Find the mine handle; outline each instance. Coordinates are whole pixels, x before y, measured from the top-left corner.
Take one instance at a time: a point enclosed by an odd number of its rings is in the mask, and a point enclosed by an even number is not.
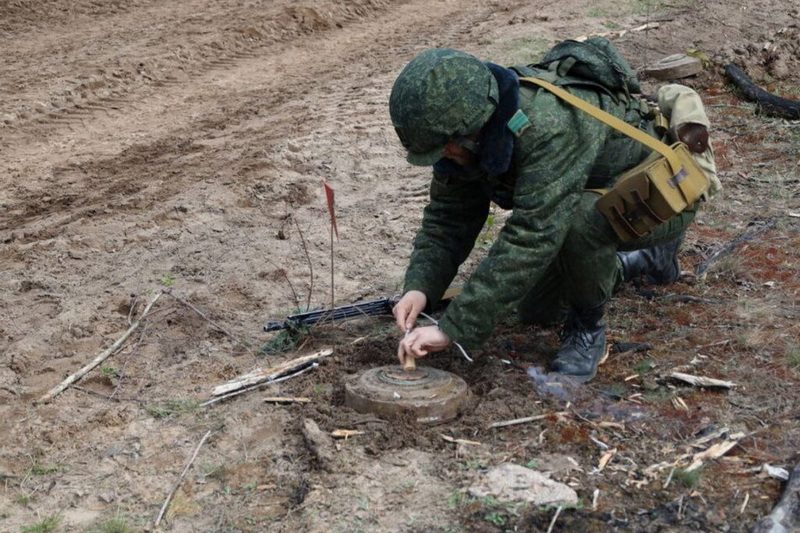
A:
[[[412,372],[416,370],[416,364],[415,359],[413,356],[407,355],[405,358],[403,367],[404,371],[408,372]]]

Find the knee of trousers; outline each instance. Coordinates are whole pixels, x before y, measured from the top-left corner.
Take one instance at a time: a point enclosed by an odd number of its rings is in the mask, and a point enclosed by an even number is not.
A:
[[[597,193],[589,192],[584,192],[581,197],[572,216],[570,228],[562,248],[562,254],[582,256],[591,255],[596,252],[607,253],[614,253],[618,245],[618,239],[609,223],[596,207],[596,202],[600,197]]]

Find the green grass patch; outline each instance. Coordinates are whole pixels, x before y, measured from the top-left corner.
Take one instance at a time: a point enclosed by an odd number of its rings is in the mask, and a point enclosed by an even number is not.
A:
[[[648,373],[654,369],[655,365],[653,361],[649,359],[645,359],[636,364],[633,371],[640,375],[644,375]]]
[[[22,506],[26,506],[30,504],[34,499],[31,494],[19,494],[14,497],[13,501],[17,504]]]
[[[789,366],[795,370],[800,370],[800,345],[793,345],[788,348],[787,353],[787,361]]]
[[[60,515],[52,515],[32,525],[22,527],[21,532],[24,533],[50,533],[55,531],[61,522],[62,518]]]
[[[702,470],[698,468],[698,469],[692,471],[688,471],[684,469],[676,469],[673,475],[673,479],[685,487],[690,488],[696,487],[700,483],[702,476]]]
[[[165,418],[181,414],[193,412],[199,408],[199,401],[188,399],[180,399],[178,400],[170,400],[165,402],[154,404],[149,404],[144,407],[147,413],[156,418]]]
[[[111,378],[116,378],[120,377],[120,371],[118,368],[110,366],[101,366],[101,374],[106,377]]]
[[[30,474],[36,476],[42,476],[51,474],[56,472],[60,470],[60,465],[52,464],[41,464],[34,460],[30,468]]]
[[[86,531],[86,533],[134,533],[134,529],[125,517],[118,515],[110,519],[99,522]]]
[[[298,328],[288,328],[280,331],[270,340],[263,344],[259,350],[259,355],[275,355],[287,352],[296,348],[308,335],[310,328],[302,327]]]

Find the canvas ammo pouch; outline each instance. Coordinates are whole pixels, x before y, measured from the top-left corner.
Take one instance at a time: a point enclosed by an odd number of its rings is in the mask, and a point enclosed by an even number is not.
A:
[[[699,166],[684,143],[678,142],[670,146],[656,139],[621,120],[558,87],[538,78],[526,77],[520,79],[550,91],[558,97],[653,150],[652,154],[639,164],[622,174],[611,189],[597,190],[602,196],[595,205],[608,221],[621,241],[626,242],[645,236],[658,226],[697,202],[710,186],[710,180]]]

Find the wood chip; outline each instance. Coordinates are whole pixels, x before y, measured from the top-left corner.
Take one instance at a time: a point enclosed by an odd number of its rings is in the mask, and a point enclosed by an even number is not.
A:
[[[308,403],[312,400],[307,397],[281,397],[266,397],[262,400],[265,402],[272,403]]]
[[[603,470],[617,453],[617,449],[615,448],[606,452],[601,458],[598,465],[597,471],[599,472]]]
[[[687,383],[694,386],[705,387],[710,387],[731,388],[735,386],[733,382],[716,379],[703,376],[698,376],[677,372],[673,372],[669,374],[670,378]]]
[[[693,455],[692,462],[685,470],[689,472],[696,470],[702,466],[705,461],[717,459],[724,455],[738,444],[738,440],[729,440],[714,444],[706,450]]]
[[[447,435],[441,434],[441,438],[448,442],[453,443],[467,445],[481,445],[484,443],[462,439],[455,438]]]
[[[354,430],[338,429],[331,432],[331,437],[339,439],[347,439],[353,436],[362,435],[366,433],[364,431]]]

